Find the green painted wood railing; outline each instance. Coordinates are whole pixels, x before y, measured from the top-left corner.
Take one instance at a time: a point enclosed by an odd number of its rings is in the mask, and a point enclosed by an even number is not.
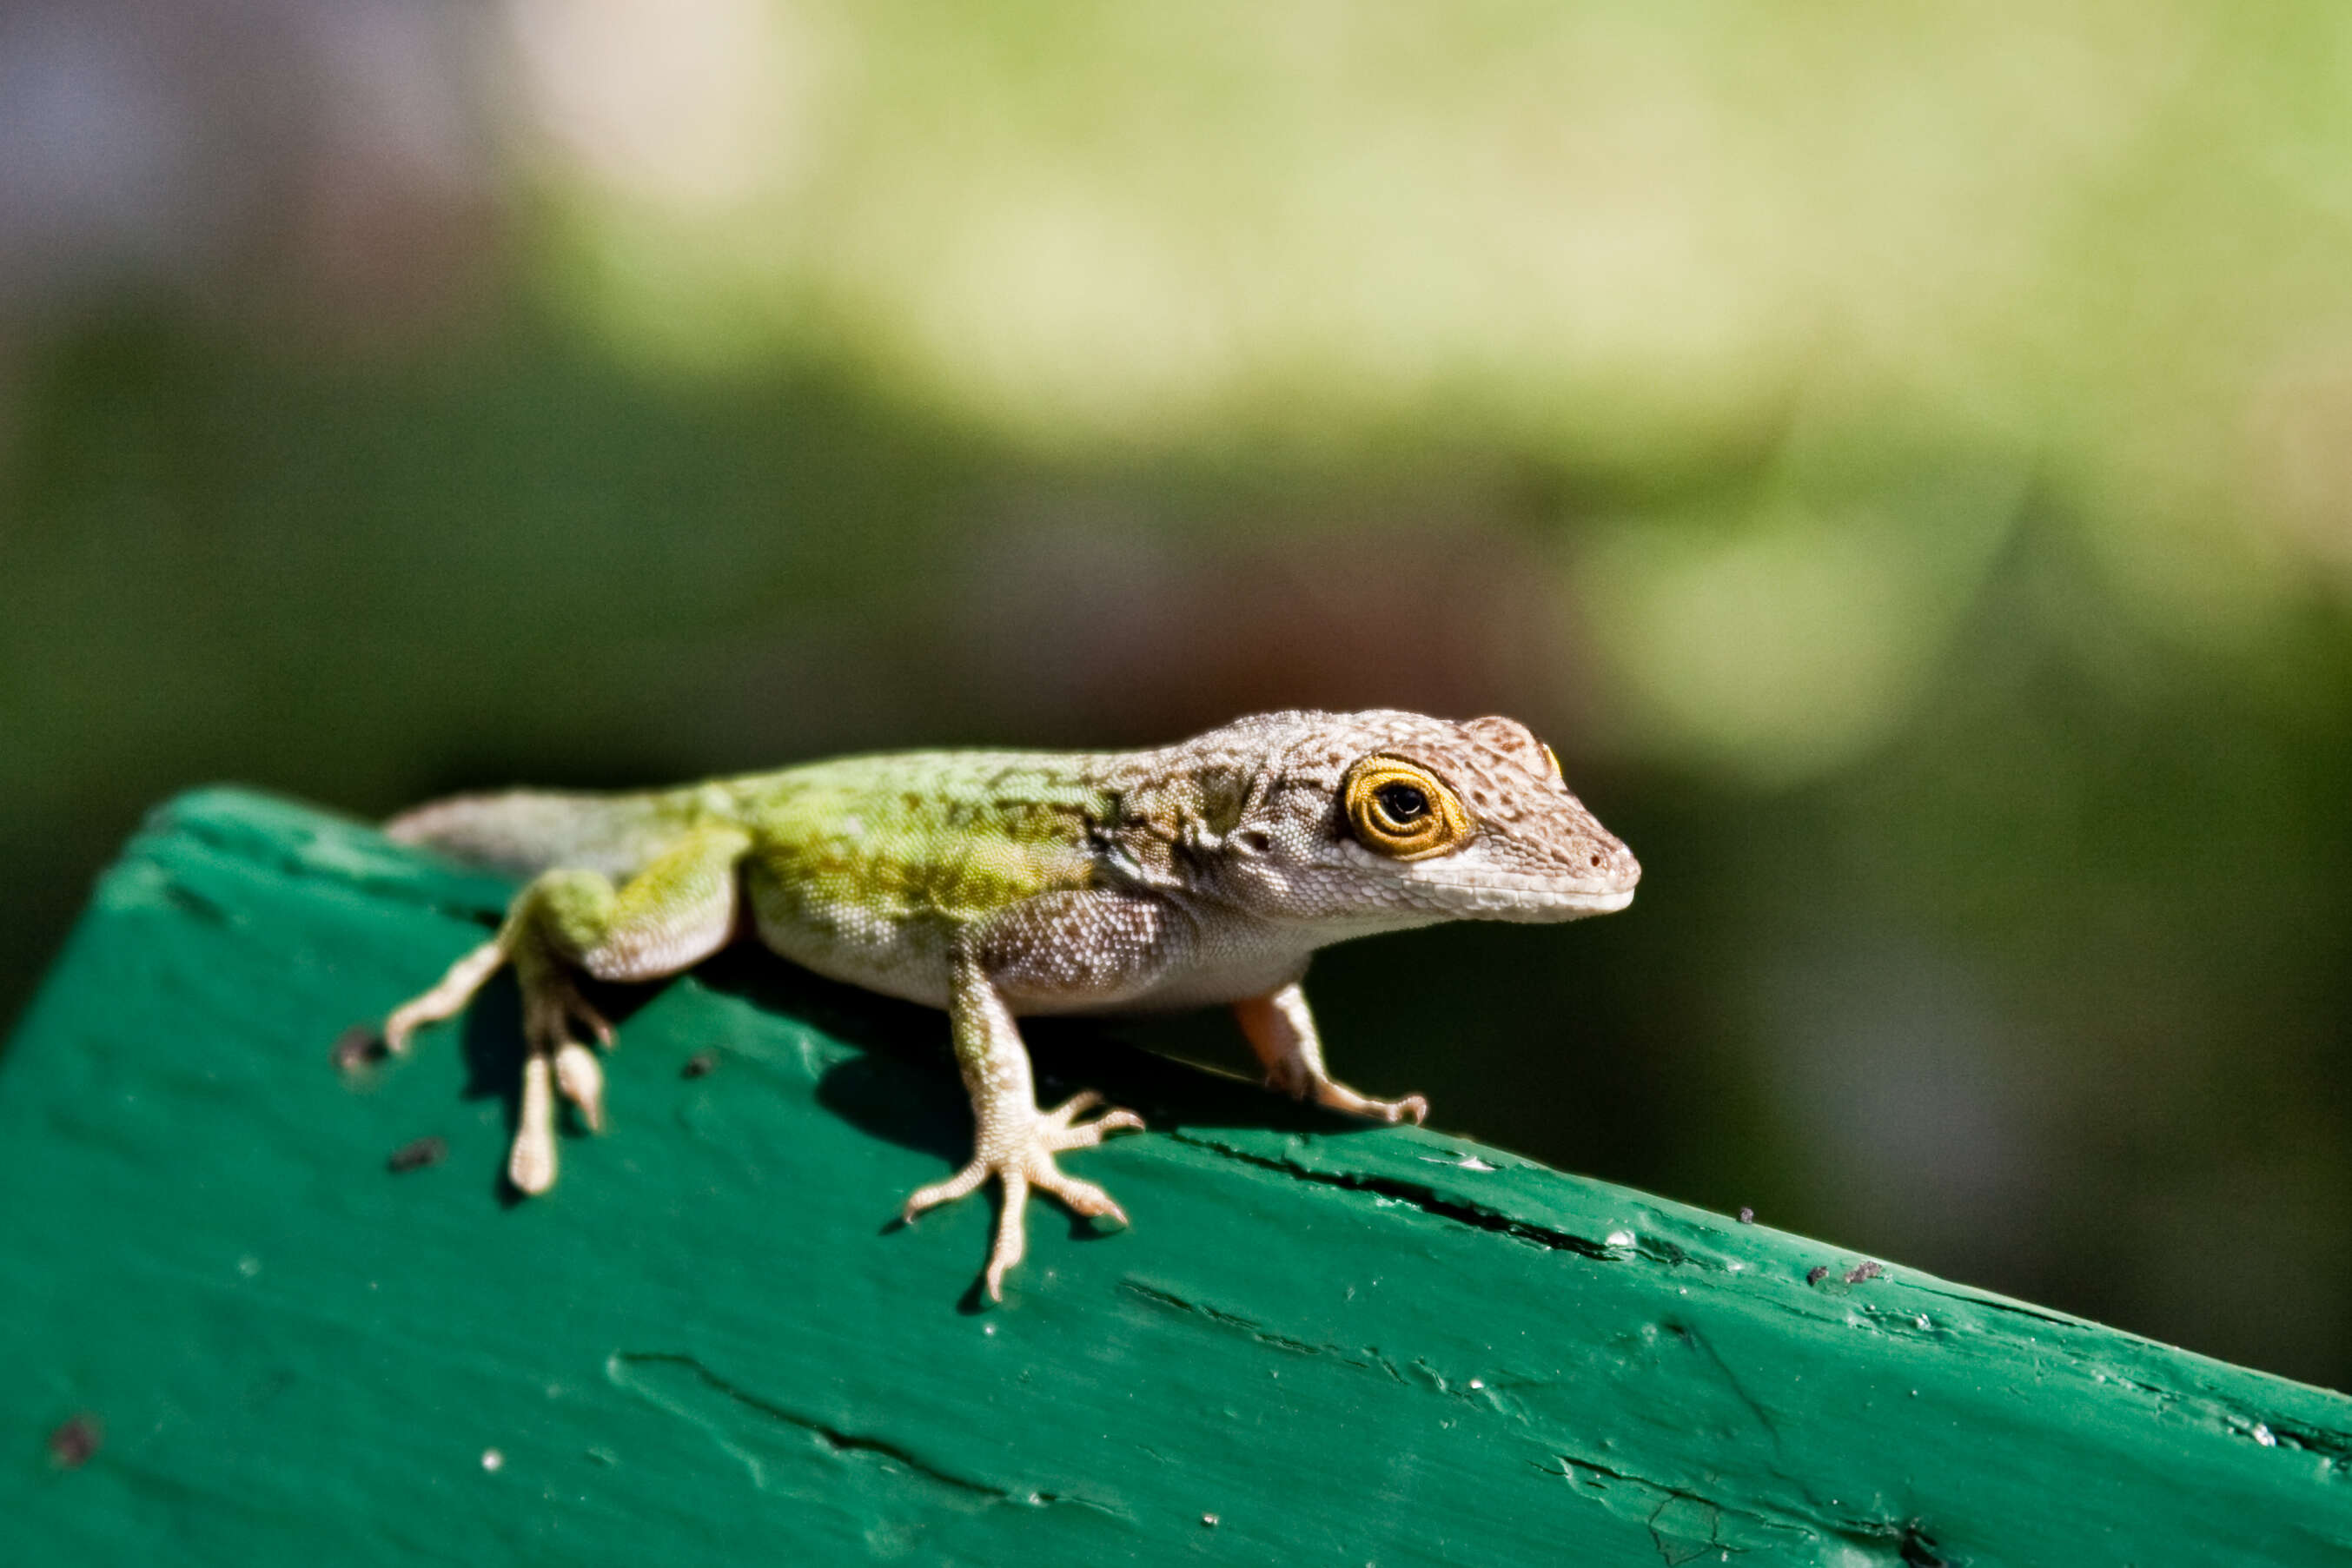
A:
[[[2352,1401],[1842,1251],[1556,1172],[1437,1133],[1350,1128],[1078,1029],[1052,1031],[1040,1072],[1101,1085],[1156,1129],[1079,1158],[1137,1217],[1133,1231],[1095,1238],[1038,1210],[1031,1256],[1003,1309],[973,1310],[988,1211],[970,1203],[902,1231],[886,1224],[899,1196],[961,1158],[967,1122],[938,1019],[737,954],[650,998],[611,1061],[614,1131],[566,1142],[564,1181],[549,1198],[509,1206],[497,1187],[515,1046],[510,991],[354,1085],[329,1065],[337,1034],[414,989],[489,925],[507,889],[397,850],[364,828],[226,790],[163,810],[113,871],[0,1067],[0,1560],[30,1563],[1332,1563],[2287,1564],[2352,1562]]]

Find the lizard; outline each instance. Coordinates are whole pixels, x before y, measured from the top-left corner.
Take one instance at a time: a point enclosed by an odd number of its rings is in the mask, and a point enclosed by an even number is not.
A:
[[[1275,1090],[1374,1122],[1423,1121],[1425,1100],[1370,1098],[1330,1076],[1300,981],[1315,951],[1338,940],[1457,919],[1554,923],[1625,908],[1641,873],[1633,855],[1570,792],[1552,748],[1506,716],[1454,721],[1380,709],[1355,713],[1290,711],[1244,717],[1170,747],[1091,753],[945,750],[850,757],[664,790],[613,794],[522,790],[457,797],[413,809],[384,824],[390,838],[526,879],[494,938],[460,957],[439,982],[390,1013],[381,1033],[388,1055],[406,1053],[419,1028],[454,1017],[500,967],[512,964],[521,990],[525,1057],[508,1179],[524,1196],[546,1192],[556,1178],[555,1099],[561,1094],[592,1132],[606,1123],[600,1049],[614,1033],[575,981],[648,982],[686,971],[749,929],[773,953],[835,980],[944,1009],[976,1127],[970,1162],[906,1198],[904,1221],[997,1181],[1003,1199],[982,1280],[992,1301],[1024,1252],[1024,1207],[1034,1188],[1088,1218],[1128,1218],[1103,1187],[1061,1171],[1055,1156],[1144,1124],[1090,1092],[1041,1110],[1017,1019],[1030,1014],[1131,1012],[1229,1005]]]

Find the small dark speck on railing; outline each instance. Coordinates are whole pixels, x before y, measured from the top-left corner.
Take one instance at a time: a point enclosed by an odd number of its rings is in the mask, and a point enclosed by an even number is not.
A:
[[[52,1462],[60,1469],[71,1470],[80,1469],[97,1453],[103,1440],[102,1426],[95,1416],[86,1414],[77,1414],[61,1424],[48,1436],[47,1448]]]
[[[439,1164],[446,1157],[448,1147],[446,1138],[436,1135],[427,1135],[415,1140],[394,1151],[386,1159],[386,1169],[394,1174],[404,1174]]]
[[[336,1069],[346,1075],[357,1073],[384,1060],[388,1054],[381,1034],[371,1025],[355,1025],[339,1036],[332,1049],[331,1059]]]
[[[706,1050],[697,1052],[687,1060],[681,1068],[680,1074],[682,1078],[691,1080],[706,1076],[714,1071],[719,1062],[718,1053],[714,1051]]]

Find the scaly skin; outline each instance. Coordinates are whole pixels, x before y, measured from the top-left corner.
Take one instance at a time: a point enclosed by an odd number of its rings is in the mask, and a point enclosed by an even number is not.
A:
[[[906,1218],[1000,1180],[1005,1198],[984,1279],[992,1299],[1023,1251],[1025,1197],[1034,1186],[1085,1215],[1126,1218],[1102,1188],[1061,1173],[1053,1156],[1143,1124],[1086,1093],[1050,1112],[1037,1108],[1018,1016],[1231,1005],[1276,1088],[1352,1113],[1391,1122],[1425,1114],[1422,1099],[1372,1100],[1329,1078],[1299,981],[1315,949],[1350,936],[1461,918],[1558,922],[1624,907],[1640,875],[1634,858],[1567,791],[1549,750],[1515,721],[1493,716],[1457,724],[1401,711],[1280,713],[1243,719],[1171,747],[1120,753],[928,752],[848,758],[655,793],[605,796],[528,792],[463,798],[420,808],[387,824],[392,837],[530,876],[499,935],[387,1019],[384,1041],[397,1054],[421,1025],[453,1016],[502,963],[514,963],[523,993],[528,1057],[509,1176],[523,1193],[544,1192],[556,1175],[552,1099],[560,1092],[595,1130],[604,1121],[601,1068],[584,1039],[609,1047],[612,1030],[580,997],[572,976],[646,982],[687,969],[728,942],[744,915],[772,950],[826,976],[946,1009],[976,1124],[974,1156],[959,1173],[908,1197]]]

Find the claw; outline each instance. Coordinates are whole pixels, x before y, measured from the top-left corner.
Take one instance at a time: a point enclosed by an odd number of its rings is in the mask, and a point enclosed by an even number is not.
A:
[[[594,1054],[579,1042],[566,1042],[557,1051],[554,1061],[556,1084],[562,1095],[578,1108],[590,1131],[601,1133],[604,1127],[603,1070]]]

